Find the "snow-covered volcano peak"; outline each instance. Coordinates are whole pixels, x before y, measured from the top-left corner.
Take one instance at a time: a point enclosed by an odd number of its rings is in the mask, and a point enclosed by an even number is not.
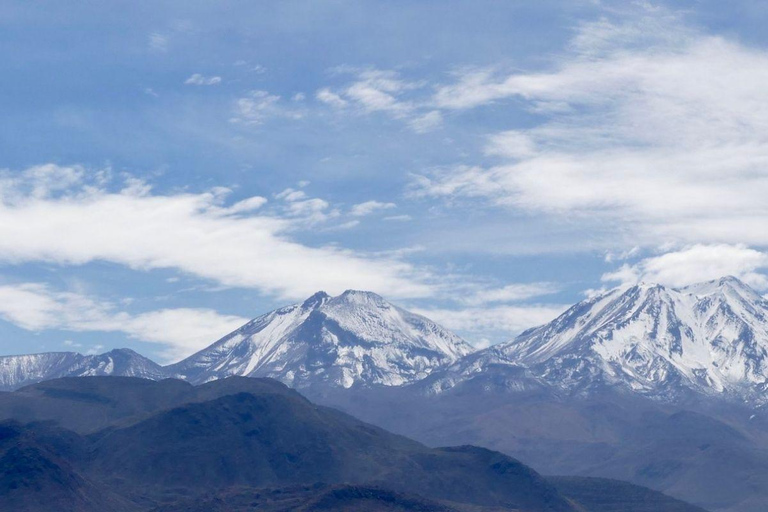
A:
[[[620,385],[648,394],[673,395],[685,390],[715,393],[761,395],[768,384],[768,302],[755,291],[733,276],[680,288],[647,283],[609,291],[576,304],[549,324],[527,331],[515,340],[492,348],[500,357],[533,368],[536,374],[557,385],[584,388],[596,385]]]
[[[314,294],[303,302],[301,306],[304,309],[315,309],[323,305],[331,296],[323,291],[319,291]]]
[[[680,289],[682,293],[694,296],[700,299],[708,297],[718,296],[737,300],[759,302],[764,302],[763,298],[760,294],[743,282],[735,277],[731,276],[727,276],[720,279],[691,285]]]
[[[398,307],[372,292],[348,290],[334,298],[321,291],[300,304],[279,309],[257,318],[217,342],[210,347],[169,368],[171,372],[195,382],[202,382],[231,375],[264,376],[276,378],[296,387],[303,387],[319,384],[347,387],[355,385],[400,385],[426,377],[436,369],[449,365],[473,349],[460,338],[427,319]]]
[[[330,297],[326,304],[324,305],[324,309],[339,311],[346,309],[352,313],[363,311],[386,311],[396,308],[379,295],[372,292],[353,290],[348,290],[335,297]]]
[[[386,303],[386,301],[379,295],[373,292],[360,290],[348,289],[335,298],[340,301],[344,301],[352,303],[360,303],[364,302],[380,304]]]

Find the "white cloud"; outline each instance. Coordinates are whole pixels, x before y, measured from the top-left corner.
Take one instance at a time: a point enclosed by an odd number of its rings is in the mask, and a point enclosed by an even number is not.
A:
[[[310,198],[312,199],[299,200],[288,202],[284,210],[287,215],[296,218],[300,218],[310,223],[317,223],[326,221],[330,218],[338,216],[338,212],[334,210],[329,210],[330,206],[328,202],[319,198]]]
[[[167,25],[164,29],[154,31],[149,34],[147,43],[150,50],[156,53],[164,53],[168,52],[171,42],[178,42],[177,39],[181,39],[182,42],[195,32],[195,26],[190,20],[176,20]]]
[[[268,201],[265,197],[255,196],[240,201],[227,208],[226,211],[229,213],[242,213],[251,212],[260,208],[265,205]]]
[[[152,32],[148,37],[148,45],[151,50],[157,52],[167,52],[168,48],[169,38],[168,36],[162,33],[158,32]]]
[[[557,304],[504,304],[525,301],[559,292],[557,284],[544,282],[524,283],[515,283],[499,288],[487,288],[478,283],[465,282],[456,284],[455,289],[462,290],[454,295],[454,300],[462,307],[446,308],[422,308],[415,311],[466,337],[478,348],[484,348],[494,343],[508,341],[527,329],[547,323],[566,310],[568,306]]]
[[[764,272],[768,269],[768,254],[740,245],[703,245],[699,244],[645,259],[635,264],[625,264],[615,271],[603,275],[602,280],[606,282],[617,282],[625,285],[640,282],[658,283],[673,286],[683,286],[699,282],[713,280],[726,276],[734,276],[759,290],[768,290],[768,278]]]
[[[445,109],[465,109],[477,107],[516,94],[516,89],[504,81],[498,81],[491,70],[471,70],[457,74],[459,79],[456,84],[440,86],[435,96],[435,104],[439,107]]]
[[[326,87],[319,89],[316,93],[316,97],[319,101],[337,109],[358,114],[385,113],[391,118],[403,120],[414,132],[423,133],[433,130],[442,124],[443,117],[441,111],[433,109],[428,102],[411,97],[413,93],[424,89],[427,83],[403,80],[397,72],[388,70],[368,69],[361,70],[343,68],[343,72],[355,75],[352,81],[340,87],[333,89]]]
[[[483,337],[480,338],[475,340],[471,342],[475,349],[480,350],[482,350],[491,346],[494,344],[493,341],[487,338]]]
[[[387,221],[406,222],[413,220],[411,219],[413,218],[409,215],[405,214],[401,215],[389,216],[383,218],[383,220]]]
[[[603,20],[582,26],[566,52],[548,72],[503,74],[493,70],[464,71],[456,83],[439,88],[433,101],[442,109],[467,109],[515,98],[537,116],[539,124],[525,130],[511,130],[489,137],[486,153],[501,160],[492,167],[459,166],[419,177],[415,185],[423,195],[481,197],[493,204],[521,211],[552,215],[599,229],[610,239],[623,238],[620,242],[654,246],[667,242],[768,244],[768,116],[768,52],[722,38],[706,35],[685,26],[675,14],[647,6],[620,21]]]
[[[374,200],[364,202],[355,205],[350,209],[350,214],[354,216],[366,216],[381,211],[396,208],[396,204],[381,202]]]
[[[252,90],[246,96],[236,99],[235,104],[233,117],[230,118],[230,122],[248,125],[259,125],[269,118],[274,117],[279,117],[293,119],[299,119],[303,117],[303,113],[299,110],[293,108],[289,108],[281,103],[281,97],[262,90]]]
[[[637,256],[641,253],[641,249],[638,245],[631,248],[617,253],[609,251],[605,254],[604,259],[605,263],[612,263],[616,261],[623,261]]]
[[[443,117],[440,111],[434,110],[422,115],[414,118],[409,122],[409,126],[417,133],[425,133],[433,130],[440,126],[443,121]]]
[[[220,84],[222,80],[220,76],[211,76],[207,77],[198,73],[195,73],[185,80],[185,85],[192,85],[207,86]]]
[[[232,315],[223,315],[209,309],[186,308],[157,310],[133,315],[117,309],[114,304],[77,293],[56,291],[41,283],[24,283],[11,285],[0,285],[0,317],[26,330],[35,331],[54,329],[75,332],[122,332],[135,339],[165,345],[165,355],[171,359],[179,359],[205,347],[221,337],[244,324],[248,319]],[[63,344],[75,348],[82,346],[67,339]],[[91,348],[88,353],[98,353],[103,347],[97,346]]]
[[[503,186],[496,180],[495,176],[483,168],[476,166],[459,165],[449,169],[437,169],[428,175],[414,175],[412,183],[408,193],[409,197],[437,196],[442,197],[491,197],[500,204],[506,203]]]
[[[483,333],[490,333],[496,342],[505,341],[514,337],[526,329],[547,323],[566,310],[568,306],[560,305],[522,305],[518,306],[504,306],[458,309],[418,309],[414,311],[431,319],[449,329],[459,332],[471,333],[481,339]],[[488,345],[487,341],[483,344]]]
[[[256,90],[251,92],[248,96],[240,98],[236,101],[235,116],[232,120],[236,122],[242,122],[246,124],[261,124],[265,118],[272,114],[276,109],[276,103],[280,100],[280,96],[270,94],[266,91],[260,90]]]
[[[276,199],[281,199],[284,203],[281,209],[282,214],[292,219],[296,222],[300,222],[304,225],[312,225],[324,222],[336,218],[340,216],[340,211],[336,208],[332,208],[329,202],[319,198],[311,198],[302,190],[297,190],[292,188],[288,188],[275,195]]]
[[[399,78],[397,72],[378,70],[366,70],[358,73],[356,81],[345,87],[342,93],[347,102],[352,102],[365,112],[385,111],[397,116],[403,116],[414,108],[409,102],[403,101],[398,98],[401,93],[419,87],[418,84],[407,82]]]
[[[246,60],[241,59],[234,62],[233,65],[237,67],[244,68],[248,71],[258,74],[263,74],[267,72],[267,68],[263,65],[257,64],[252,65]]]
[[[45,164],[28,168],[19,173],[7,172],[0,171],[0,194],[5,200],[15,202],[24,198],[47,199],[66,191],[83,180],[86,172],[82,166],[72,166],[64,167],[53,164]],[[106,174],[102,172],[94,178],[101,181]]]
[[[356,227],[360,224],[360,220],[353,220],[327,228],[326,231],[339,231],[352,229]]]
[[[29,177],[37,172],[27,172],[29,184],[10,178],[0,179],[0,263],[48,262],[66,265],[80,265],[95,261],[109,261],[139,270],[172,268],[228,286],[252,288],[285,298],[300,299],[322,289],[336,294],[348,288],[368,289],[393,297],[429,296],[435,291],[431,275],[398,258],[363,254],[336,247],[312,247],[295,242],[289,235],[309,215],[333,215],[323,211],[324,205],[313,199],[284,203],[290,213],[251,211],[263,201],[256,199],[232,210],[223,206],[226,191],[219,189],[197,194],[188,193],[154,194],[146,184],[134,182],[116,191],[107,190],[101,183],[84,181],[60,191],[45,172],[39,182]],[[47,173],[61,172],[63,176],[80,172],[79,168],[57,168],[53,165]]]
[[[333,92],[329,88],[324,88],[317,91],[316,96],[317,99],[322,102],[337,108],[342,108],[347,105],[347,101],[345,100],[339,95]]]
[[[169,360],[178,360],[206,347],[226,334],[238,328],[249,320],[235,315],[223,315],[211,309],[199,308],[173,308],[147,312],[132,316],[126,324],[116,324],[113,330],[125,332],[133,338],[143,341],[161,344],[167,347],[164,353]]]
[[[512,130],[499,133],[491,136],[485,149],[485,153],[489,155],[506,157],[513,159],[525,158],[533,156],[537,153],[534,139],[529,135],[523,132]]]
[[[91,347],[86,351],[86,355],[96,355],[102,353],[104,349],[103,345],[98,344]]]
[[[501,288],[481,289],[466,298],[464,302],[474,305],[522,301],[529,299],[553,294],[559,291],[560,287],[554,283],[544,282],[535,282],[533,283],[518,283],[507,285]]]
[[[281,199],[287,202],[293,202],[306,199],[307,196],[306,192],[292,188],[288,188],[275,195],[276,198]]]

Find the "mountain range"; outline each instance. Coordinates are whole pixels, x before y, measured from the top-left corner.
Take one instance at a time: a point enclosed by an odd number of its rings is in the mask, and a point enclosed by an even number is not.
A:
[[[281,308],[261,316],[179,363],[163,367],[125,348],[94,357],[67,352],[0,357],[0,389],[14,389],[30,383],[65,376],[104,375],[133,376],[154,379],[171,377],[201,383],[229,376],[272,377],[298,389],[313,387],[398,386],[419,383],[435,394],[469,380],[486,378],[502,367],[508,376],[507,386],[527,389],[544,386],[585,394],[608,386],[663,400],[674,400],[695,393],[761,406],[766,401],[768,382],[768,301],[735,277],[726,278],[681,288],[644,284],[611,290],[579,302],[550,323],[529,330],[510,341],[477,352],[464,340],[428,319],[399,308],[373,293],[349,290],[334,298],[321,291],[299,304]]]
[[[462,339],[429,320],[391,304],[372,292],[348,291],[334,298],[320,291],[302,303],[282,308],[257,318],[181,362],[162,367],[131,351],[118,350],[95,357],[66,353],[0,357],[0,387],[9,390],[58,377],[92,375],[134,376],[149,379],[180,379],[198,385],[232,376],[269,377],[284,382],[320,404],[336,407],[369,422],[433,446],[473,444],[510,454],[549,474],[565,474],[596,478],[619,477],[719,512],[758,512],[768,508],[768,418],[765,408],[768,371],[768,301],[736,278],[726,278],[681,288],[642,284],[606,291],[579,302],[550,323],[526,331],[512,341],[476,351]]]
[[[628,392],[670,401],[697,394],[761,406],[768,400],[768,301],[737,278],[727,277],[718,280],[680,288],[646,284],[611,290],[578,303],[550,323],[524,332],[514,340],[471,354],[429,379],[434,393],[474,378],[484,379],[498,367],[516,367],[516,376],[511,385],[526,389],[540,385],[550,386],[566,392],[588,394],[607,388],[619,388]]]
[[[141,377],[151,379],[180,378],[196,384],[231,376],[271,377],[297,388],[330,386],[348,388],[356,385],[373,386],[396,386],[419,381],[438,369],[446,367],[472,352],[472,347],[459,337],[428,319],[393,305],[374,293],[349,290],[334,298],[320,291],[302,303],[278,309],[256,318],[199,352],[176,364],[162,367],[128,349],[119,349],[97,356],[89,356],[68,352],[0,357],[0,389],[11,390],[31,383],[67,376],[105,375]]]
[[[129,349],[118,349],[99,355],[84,355],[73,352],[60,352],[0,357],[0,390],[14,389],[37,382],[63,377],[102,376],[129,376],[156,380],[165,378],[169,375],[165,368]]]

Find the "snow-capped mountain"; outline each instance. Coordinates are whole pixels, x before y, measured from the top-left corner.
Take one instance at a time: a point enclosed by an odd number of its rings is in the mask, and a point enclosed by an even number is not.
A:
[[[727,278],[676,289],[658,285],[641,284],[627,288],[613,290],[578,303],[549,324],[526,331],[513,341],[495,346],[473,355],[454,366],[446,376],[449,381],[443,387],[484,372],[492,365],[520,365],[528,368],[532,376],[551,385],[572,390],[587,390],[606,385],[615,386],[662,398],[673,398],[687,391],[763,400],[768,383],[768,301],[736,278]]]
[[[101,355],[84,355],[73,352],[58,352],[0,357],[0,390],[11,390],[41,381],[64,377],[93,376],[131,376],[157,380],[167,377],[166,371],[159,365],[129,349],[117,349]]]
[[[612,386],[654,397],[672,399],[689,392],[768,403],[768,301],[739,280],[731,277],[681,288],[644,284],[612,290],[578,303],[549,324],[526,331],[513,341],[475,352],[463,340],[424,317],[410,313],[369,292],[348,291],[334,298],[320,291],[302,303],[279,309],[254,319],[202,351],[174,365],[163,367],[126,349],[97,356],[63,353],[0,357],[0,389],[11,389],[35,382],[65,376],[102,375],[136,376],[154,379],[177,377],[198,384],[232,375],[276,378],[295,388],[321,387],[340,388],[377,385],[396,386],[420,382],[420,389],[436,393],[470,381],[474,387],[524,392],[550,389],[581,393]]]
[[[169,372],[195,383],[204,382],[232,375],[272,377],[298,388],[319,385],[348,388],[354,385],[377,385],[396,386],[422,379],[437,369],[451,364],[472,351],[471,346],[455,335],[426,318],[392,305],[374,293],[349,290],[334,298],[321,291],[302,303],[282,308],[258,317],[209,347],[181,362],[168,367]]]

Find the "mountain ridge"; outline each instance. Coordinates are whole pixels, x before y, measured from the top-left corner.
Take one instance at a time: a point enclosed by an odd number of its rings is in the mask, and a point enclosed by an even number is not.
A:
[[[275,310],[252,320],[207,348],[167,368],[174,375],[196,383],[232,375],[268,377],[275,378],[298,388],[316,385],[330,385],[348,388],[354,385],[400,385],[416,381],[470,353],[472,349],[465,341],[428,319],[391,304],[375,293],[349,290],[334,298],[324,292],[318,292],[303,302]]]
[[[512,341],[493,347],[493,352],[530,369],[537,376],[554,385],[585,388],[594,385],[621,385],[634,392],[668,398],[690,391],[706,394],[762,400],[768,379],[768,301],[733,276],[720,279],[679,288],[653,284],[640,284],[624,289],[619,288],[578,303],[550,323],[527,331]]]
[[[0,390],[16,389],[30,384],[62,377],[93,376],[106,375],[140,377],[155,380],[167,377],[167,373],[162,366],[130,349],[123,348],[96,355],[82,354],[75,352],[58,352],[5,356],[0,356]]]
[[[67,352],[0,357],[0,389],[11,389],[42,380],[65,376],[92,375],[127,375],[154,379],[181,378],[196,384],[232,375],[275,378],[295,388],[420,385],[434,394],[466,381],[479,378],[494,380],[511,390],[548,387],[570,393],[588,393],[608,385],[667,401],[695,394],[763,405],[768,384],[768,301],[733,276],[679,288],[647,283],[612,289],[579,302],[548,324],[529,329],[513,340],[476,351],[462,339],[432,321],[391,304],[375,293],[349,290],[335,297],[320,291],[301,302],[260,315],[184,361],[162,367],[128,349],[120,349],[94,357]]]

